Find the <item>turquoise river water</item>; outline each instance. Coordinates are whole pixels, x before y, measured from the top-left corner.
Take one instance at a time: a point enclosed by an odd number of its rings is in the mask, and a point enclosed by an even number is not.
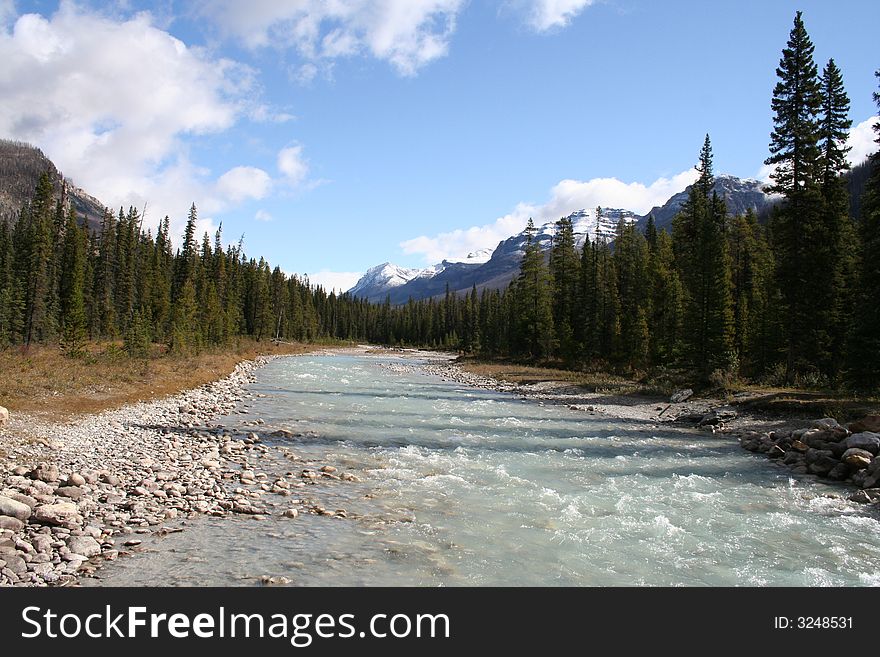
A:
[[[330,509],[346,509],[348,519],[302,514],[297,519],[205,518],[185,521],[186,531],[149,544],[147,552],[107,565],[97,582],[113,585],[254,585],[262,575],[287,577],[293,585],[811,585],[874,585],[880,583],[880,522],[869,512],[830,493],[846,493],[808,478],[795,478],[763,458],[744,452],[735,441],[632,421],[597,419],[559,405],[549,405],[445,381],[414,368],[393,366],[420,362],[402,358],[341,354],[277,359],[259,371],[247,412],[220,420],[228,426],[262,417],[265,436],[278,427],[313,435],[296,439],[265,438],[268,445],[287,447],[303,458],[357,475],[359,482],[322,481],[295,492]],[[275,450],[256,464],[258,470],[278,474],[296,469]]]

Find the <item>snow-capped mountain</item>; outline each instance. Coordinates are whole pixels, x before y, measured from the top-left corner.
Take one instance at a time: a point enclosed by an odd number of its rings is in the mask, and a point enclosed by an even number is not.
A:
[[[754,179],[745,179],[726,174],[720,174],[715,177],[713,191],[726,202],[728,213],[733,216],[742,215],[749,209],[759,213],[772,202],[772,198],[764,192],[764,183]],[[670,230],[673,218],[678,214],[688,197],[690,185],[684,190],[674,195],[662,206],[654,208],[641,219],[643,224],[649,215],[653,215],[657,227]]]
[[[375,301],[382,301],[389,296],[393,304],[443,295],[447,289],[455,293],[466,293],[476,286],[478,290],[504,288],[516,277],[527,239],[525,231],[500,242],[495,249],[482,249],[457,262],[445,261],[426,269],[404,269],[386,262],[368,271],[348,293]],[[634,212],[624,209],[602,207],[581,209],[568,216],[572,221],[577,247],[582,246],[586,238],[613,241],[620,221],[644,225],[648,215],[641,216]],[[719,174],[712,189],[726,201],[729,213],[733,215],[743,214],[749,207],[759,213],[772,201],[764,192],[760,181]],[[680,210],[687,198],[689,187],[670,198],[664,205],[651,210],[658,228],[669,230],[673,218]],[[535,238],[546,251],[550,249],[556,229],[556,221],[551,221],[536,227]]]
[[[422,269],[414,268],[409,269],[400,267],[389,262],[385,262],[369,269],[348,292],[354,296],[371,298],[378,294],[382,294],[393,288],[404,285],[414,279],[425,276],[430,277],[436,275],[437,271],[433,268]]]

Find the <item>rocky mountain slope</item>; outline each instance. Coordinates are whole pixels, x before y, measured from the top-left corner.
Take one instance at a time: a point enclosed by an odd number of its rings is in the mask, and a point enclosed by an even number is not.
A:
[[[0,139],[0,220],[8,220],[17,215],[23,205],[31,200],[40,177],[43,173],[48,172],[55,188],[57,197],[61,197],[65,179],[54,163],[45,156],[42,151],[26,143]],[[68,200],[89,225],[94,228],[100,227],[104,212],[103,204],[80,188],[67,181],[66,195]]]
[[[390,297],[392,304],[404,304],[411,298],[415,300],[434,297],[445,294],[446,290],[460,294],[468,292],[475,286],[479,289],[503,289],[517,276],[527,237],[524,231],[500,242],[488,258],[468,259],[458,263],[443,262],[427,269],[405,269],[386,262],[367,271],[349,293],[378,303]],[[583,244],[587,235],[592,241],[596,236],[609,241],[613,241],[619,221],[634,222],[643,227],[651,213],[658,227],[670,231],[672,220],[687,199],[689,188],[674,195],[662,206],[656,207],[643,217],[627,209],[593,208],[579,210],[568,216],[572,221],[578,248]],[[762,183],[756,180],[738,178],[728,175],[720,175],[716,178],[714,189],[726,202],[731,215],[744,214],[749,207],[760,214],[773,200],[762,191]],[[549,222],[537,227],[536,238],[544,250],[549,250],[555,230],[555,222]]]

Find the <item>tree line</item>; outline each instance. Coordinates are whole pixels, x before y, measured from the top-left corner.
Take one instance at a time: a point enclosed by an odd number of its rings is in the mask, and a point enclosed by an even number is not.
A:
[[[542,250],[530,220],[519,275],[506,290],[476,290],[392,306],[329,292],[244,253],[242,242],[224,247],[221,232],[196,238],[197,209],[191,208],[180,248],[173,249],[167,216],[153,236],[136,209],[105,214],[100,230],[89,230],[65,203],[55,200],[49,175],[42,176],[32,198],[12,222],[0,222],[0,346],[57,342],[72,356],[82,353],[88,340],[121,340],[130,356],[146,356],[157,343],[178,354],[227,343],[240,337],[307,341],[335,339],[452,349],[474,354],[634,372],[676,367],[708,381],[733,376],[756,378],[771,374],[790,383],[838,385],[845,382],[866,391],[880,385],[880,153],[870,159],[864,193],[854,204],[845,181],[849,103],[840,71],[831,59],[820,74],[812,58],[813,47],[799,12],[781,59],[772,100],[774,123],[767,163],[773,166],[771,191],[781,195],[765,225],[751,212],[733,218],[713,188],[713,152],[708,135],[699,154],[698,177],[669,232],[657,229],[650,217],[644,230],[621,220],[613,243],[594,235],[577,242],[570,219],[559,220],[549,253]],[[858,207],[858,220],[851,219],[850,207]]]

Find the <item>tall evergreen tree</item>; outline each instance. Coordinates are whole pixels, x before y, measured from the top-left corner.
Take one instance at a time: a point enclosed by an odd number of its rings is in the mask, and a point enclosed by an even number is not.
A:
[[[552,286],[552,298],[553,320],[559,352],[563,360],[568,363],[573,362],[577,351],[576,347],[575,328],[578,313],[577,302],[578,288],[580,280],[580,263],[576,249],[572,221],[566,216],[557,222],[551,250],[549,263]]]
[[[880,251],[880,150],[876,150],[870,158],[871,173],[862,200],[859,230],[861,245],[861,255],[856,302],[851,323],[851,334],[849,348],[849,380],[852,386],[861,390],[872,391],[880,389],[880,259],[877,255]],[[878,133],[875,141],[880,149],[880,122],[876,122],[873,129]],[[875,92],[873,98],[880,108],[880,93]],[[875,74],[880,81],[880,69]]]
[[[816,316],[814,289],[824,287],[822,265],[825,259],[818,254],[825,250],[823,224],[822,199],[818,182],[820,175],[819,115],[822,103],[821,87],[813,57],[814,47],[806,31],[800,12],[797,12],[787,46],[783,50],[777,73],[779,80],[774,89],[771,106],[774,112],[774,128],[771,134],[770,156],[765,163],[774,167],[771,176],[774,183],[768,190],[782,195],[786,198],[773,214],[771,224],[778,286],[781,291],[786,319],[786,376],[791,382],[799,370],[814,368],[816,362],[827,361],[830,338],[827,331],[828,322]]]
[[[850,101],[844,89],[841,72],[831,58],[820,77],[822,104],[819,126],[819,136],[822,195],[823,199],[822,234],[817,255],[823,259],[816,263],[825,275],[815,282],[823,284],[814,292],[819,312],[815,314],[815,321],[825,323],[824,331],[828,336],[828,344],[823,346],[823,353],[827,353],[827,358],[818,364],[829,377],[836,377],[843,364],[847,326],[845,316],[852,305],[855,285],[857,240],[854,226],[849,215],[850,198],[843,174],[849,167],[846,156],[850,149],[846,144],[852,122],[849,118]]]
[[[673,234],[684,291],[684,334],[685,354],[690,365],[698,370],[705,378],[716,369],[728,370],[734,365],[732,357],[732,342],[733,324],[729,260],[725,238],[726,208],[724,202],[712,190],[714,182],[711,144],[707,134],[700,156],[699,179],[690,189],[687,201],[673,223]]]
[[[521,354],[538,358],[548,357],[553,351],[554,336],[549,274],[542,249],[535,235],[536,231],[533,223],[530,218],[526,229],[527,241],[522,259],[520,275],[516,282],[515,291]]]

